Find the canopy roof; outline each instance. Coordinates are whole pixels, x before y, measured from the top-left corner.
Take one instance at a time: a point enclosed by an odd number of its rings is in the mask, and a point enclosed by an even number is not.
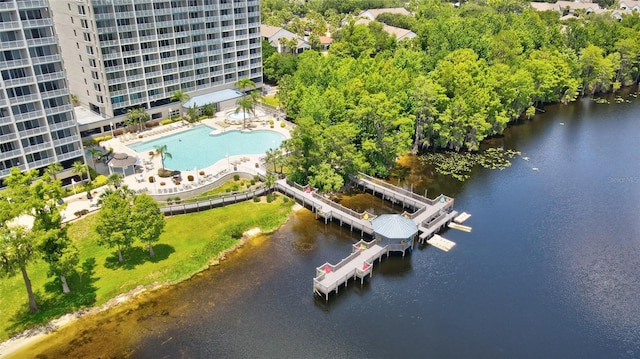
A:
[[[128,154],[124,153],[116,153],[109,162],[109,166],[114,167],[123,168],[127,168],[134,165],[138,159],[135,157],[129,156]]]
[[[376,234],[388,238],[396,238],[400,239],[409,238],[415,235],[418,231],[417,225],[413,221],[398,214],[385,214],[377,217],[372,220],[373,229]]]
[[[230,89],[225,89],[193,97],[188,101],[184,105],[185,108],[191,108],[194,104],[198,107],[206,105],[211,103],[213,104],[242,97],[243,93],[239,91]]]

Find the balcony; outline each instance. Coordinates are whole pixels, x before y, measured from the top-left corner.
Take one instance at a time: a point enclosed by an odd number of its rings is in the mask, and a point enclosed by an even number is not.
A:
[[[24,28],[43,27],[49,27],[53,26],[53,21],[49,18],[43,18],[43,19],[24,20],[22,23]]]
[[[70,95],[68,89],[56,89],[58,90],[53,90],[49,91],[41,92],[41,95],[43,99],[53,98],[54,97],[66,96]]]
[[[18,21],[10,21],[8,22],[0,22],[0,30],[16,30],[20,28],[20,22]]]
[[[43,126],[35,128],[26,130],[19,131],[18,134],[20,138],[26,138],[47,133],[48,133],[48,130],[46,126]],[[45,143],[43,144],[47,145],[49,144]],[[33,146],[29,146],[30,149]],[[29,152],[33,152],[35,151],[31,151]]]
[[[21,151],[19,150],[11,150],[13,151],[1,152],[0,153],[0,160],[4,160],[13,158],[21,156]]]
[[[22,40],[18,40],[14,41],[1,41],[0,44],[0,50],[6,50],[18,48],[23,48],[24,46],[24,41]]]
[[[47,45],[56,45],[57,43],[55,37],[43,37],[45,38],[28,39],[26,40],[29,47]]]
[[[65,79],[64,72],[60,71],[61,72],[50,73],[48,74],[36,75],[36,78],[37,82],[42,82],[54,80],[58,80]]]
[[[68,105],[64,105],[50,108],[47,109],[47,114],[50,115],[59,113],[70,112],[73,110],[73,106],[70,104],[66,104]]]
[[[37,101],[40,99],[37,93],[33,93],[35,94],[32,94],[21,96],[14,97],[8,100],[10,101],[12,105],[15,105],[28,102],[32,102]]]
[[[70,120],[66,121],[56,123],[50,124],[49,123],[49,127],[50,131],[53,131],[62,129],[71,128],[75,126],[75,122],[73,120]]]
[[[14,115],[13,117],[17,123],[17,121],[20,121],[27,120],[31,119],[44,117],[44,112],[41,110],[35,110],[28,112]],[[10,124],[12,118],[8,117],[3,117],[5,118],[0,118],[1,119],[8,119]]]
[[[78,149],[73,151],[62,154],[57,155],[58,162],[60,162],[71,159],[76,158],[78,158],[83,156],[82,151]]]
[[[54,147],[58,147],[64,145],[80,141],[77,135],[72,135],[61,139],[55,140],[53,142]]]
[[[19,60],[4,61],[0,61],[0,68],[5,69],[13,68],[18,67],[22,67],[29,66],[29,60],[27,59],[17,59]]]
[[[34,57],[31,59],[33,64],[38,64],[49,63],[60,62],[62,61],[61,56],[60,54],[53,54],[55,55],[50,55]]]
[[[23,147],[25,154],[33,153],[42,151],[50,148],[50,143],[46,142],[44,143],[37,144],[35,145],[31,145],[27,147]]]
[[[14,133],[7,133],[9,134],[0,135],[0,143],[4,143],[8,142],[17,138],[17,135]]]
[[[31,76],[25,76],[27,77],[18,78],[4,81],[4,87],[7,88],[20,85],[26,85],[35,83],[34,78]]]

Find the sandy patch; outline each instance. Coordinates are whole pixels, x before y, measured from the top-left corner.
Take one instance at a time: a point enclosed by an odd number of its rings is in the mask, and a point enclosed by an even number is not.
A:
[[[261,233],[262,232],[260,228],[259,227],[255,227],[255,228],[250,229],[243,234],[245,236],[249,237],[253,237]]]

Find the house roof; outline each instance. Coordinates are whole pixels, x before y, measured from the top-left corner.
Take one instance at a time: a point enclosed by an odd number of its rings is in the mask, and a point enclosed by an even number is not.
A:
[[[383,13],[388,13],[406,15],[412,15],[409,11],[404,8],[381,8],[379,9],[369,9],[362,12],[359,16],[365,16],[370,18],[373,19],[377,18],[377,16]]]
[[[640,0],[623,0],[619,2],[619,6],[621,9],[634,10],[640,11]]]
[[[270,38],[275,35],[278,31],[283,30],[283,28],[279,27],[261,24],[260,29],[261,36],[264,37]]]
[[[243,96],[242,92],[236,90],[228,89],[216,91],[193,97],[183,105],[186,108],[192,107],[195,103],[196,106],[202,106],[211,103],[217,103],[238,98]]]
[[[418,36],[410,30],[400,28],[383,24],[383,31],[387,32],[390,35],[395,35],[397,40],[401,40],[406,37],[411,38]],[[357,20],[356,19],[355,24],[358,25],[368,25],[372,20],[365,18],[361,18]]]
[[[395,238],[400,239],[409,238],[415,235],[418,231],[417,225],[413,221],[398,214],[385,214],[377,217],[372,220],[373,231],[378,235],[388,238]]]
[[[557,10],[557,6],[555,4],[544,2],[531,2],[530,4],[534,9],[538,11]]]
[[[321,44],[331,44],[333,41],[333,39],[329,37],[325,36],[319,36],[319,37]]]
[[[600,6],[596,3],[586,3],[570,1],[558,1],[555,3],[560,9],[568,8],[573,10],[580,9],[589,10],[589,9],[593,11],[594,10],[600,9]]]

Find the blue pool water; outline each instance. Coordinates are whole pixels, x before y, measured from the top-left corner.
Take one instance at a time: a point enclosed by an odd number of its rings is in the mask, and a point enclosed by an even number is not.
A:
[[[130,148],[141,154],[156,150],[154,146],[167,145],[167,150],[173,158],[165,158],[165,167],[174,170],[192,170],[196,167],[205,168],[228,156],[264,154],[268,149],[278,147],[285,138],[282,134],[272,131],[255,131],[249,132],[231,131],[216,135],[210,135],[214,128],[202,125],[193,129],[147,142],[130,145]]]

